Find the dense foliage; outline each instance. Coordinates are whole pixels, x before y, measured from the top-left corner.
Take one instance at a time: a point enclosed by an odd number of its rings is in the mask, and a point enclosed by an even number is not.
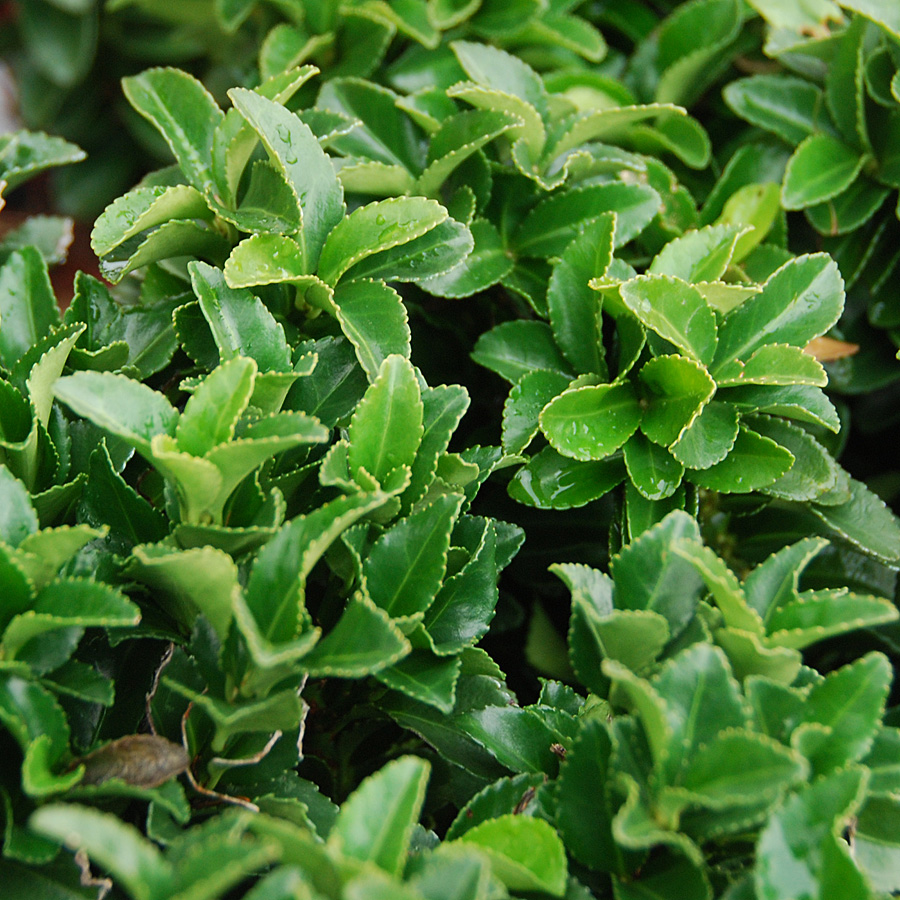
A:
[[[2,39],[23,127],[0,137],[0,198],[21,222],[0,232],[0,870],[4,897],[288,900],[492,900],[517,896],[628,900],[874,900],[900,893],[900,712],[893,675],[900,658],[898,476],[889,448],[899,419],[900,18],[894,0],[592,0],[25,0],[0,6],[10,24]],[[69,214],[90,220],[96,267],[78,273],[64,311],[50,280],[73,235]]]

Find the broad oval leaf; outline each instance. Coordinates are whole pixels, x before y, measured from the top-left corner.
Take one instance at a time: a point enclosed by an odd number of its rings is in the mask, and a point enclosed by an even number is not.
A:
[[[663,275],[644,275],[626,282],[620,286],[620,296],[627,307],[646,326],[699,362],[709,366],[715,356],[718,338],[715,314],[698,291],[693,287],[680,279]]]
[[[687,474],[688,479],[702,487],[726,493],[748,493],[770,485],[794,465],[795,459],[792,453],[773,441],[741,426],[733,447],[722,461],[700,470],[692,469]]]
[[[448,218],[447,210],[436,201],[420,197],[398,197],[372,203],[357,209],[338,223],[328,236],[319,259],[319,277],[328,284],[335,285],[343,274],[366,257],[411,241],[425,234]]]
[[[622,446],[640,425],[643,412],[632,387],[626,383],[615,385],[599,385],[576,388],[562,394],[546,405],[539,418],[540,427],[550,443],[561,454],[583,461],[603,459]]]
[[[791,210],[802,209],[828,200],[840,194],[850,186],[861,171],[867,158],[829,135],[820,133],[808,136],[797,148],[788,163],[782,189],[782,202],[785,209]]]

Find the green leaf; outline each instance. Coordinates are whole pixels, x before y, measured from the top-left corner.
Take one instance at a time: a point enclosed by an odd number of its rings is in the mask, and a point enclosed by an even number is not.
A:
[[[179,419],[175,436],[179,449],[200,458],[216,447],[232,439],[237,422],[250,400],[257,368],[254,360],[242,357],[235,357],[221,364],[202,381],[190,397]]]
[[[667,721],[672,735],[665,763],[666,780],[671,784],[684,784],[702,746],[712,744],[725,729],[743,728],[747,723],[747,716],[739,687],[733,676],[724,653],[718,648],[705,643],[698,643],[680,653],[668,663],[652,681],[655,691],[665,704]]]
[[[612,833],[612,821],[616,808],[609,787],[612,765],[612,743],[603,722],[587,718],[561,766],[557,791],[556,823],[568,850],[578,861],[594,870],[624,873],[626,869],[622,851],[616,843]]]
[[[880,726],[892,678],[892,670],[888,659],[880,653],[869,653],[852,663],[832,672],[822,681],[812,686],[804,704],[802,719],[792,737],[792,743],[808,756],[814,776],[827,775],[863,758],[870,748],[875,735]],[[828,728],[827,735],[817,729],[809,735],[814,739],[807,749],[803,725],[807,723]]]
[[[246,604],[264,638],[275,642],[289,641],[298,636],[303,621],[305,580],[317,562],[337,537],[360,518],[385,503],[389,495],[377,491],[340,497],[304,516],[298,516],[282,527],[260,552],[250,572],[246,592]]]
[[[430,651],[423,649],[413,649],[410,654],[398,662],[375,673],[376,678],[390,688],[438,709],[448,715],[453,711],[456,697],[456,688],[462,663],[458,657],[439,657]]]
[[[714,741],[698,750],[684,772],[683,785],[695,800],[714,809],[720,809],[734,805],[776,800],[784,791],[808,776],[808,769],[801,756],[773,739],[747,731],[732,731],[718,736]]]
[[[169,68],[156,68],[122,79],[123,90],[131,105],[155,127],[168,145],[187,179],[199,191],[205,195],[211,194],[214,180],[211,165],[214,132],[224,115],[213,98],[198,80],[183,71]]]
[[[850,479],[851,498],[846,502],[836,506],[810,505],[811,512],[826,524],[831,531],[860,549],[888,562],[900,559],[900,531],[896,518],[879,498],[861,482]]]
[[[660,197],[653,189],[644,185],[613,182],[605,184],[592,185],[552,195],[541,201],[533,208],[515,231],[512,242],[514,250],[522,256],[539,257],[561,256],[569,244],[587,224],[608,213],[616,213],[615,246],[623,246],[639,234],[659,211]]]
[[[509,256],[500,234],[492,223],[485,219],[476,219],[468,226],[473,242],[472,250],[463,260],[445,272],[422,279],[421,285],[427,292],[436,296],[456,298],[467,297],[484,290],[506,277],[513,270],[514,262]]]
[[[107,207],[95,223],[91,235],[91,247],[97,256],[102,257],[107,255],[124,242],[147,230],[173,219],[212,219],[212,214],[202,194],[193,187],[183,185],[139,187],[118,198]]]
[[[756,432],[774,441],[792,453],[796,462],[786,473],[773,483],[761,489],[766,494],[784,499],[797,501],[812,500],[824,494],[836,485],[840,468],[824,447],[803,429],[781,419],[761,416],[745,419]]]
[[[73,849],[83,849],[90,858],[113,873],[127,888],[136,900],[157,900],[169,894],[173,886],[172,868],[156,847],[142,836],[134,827],[123,822],[113,814],[71,804],[48,804],[32,814],[29,824],[34,831],[65,844]]]
[[[691,540],[682,540],[672,548],[676,554],[691,562],[704,581],[722,614],[724,622],[727,627],[743,630],[761,636],[765,633],[765,628],[762,618],[748,603],[737,577],[724,561],[710,548]]]
[[[319,277],[332,286],[352,267],[367,257],[407,243],[426,234],[448,218],[447,210],[436,201],[420,197],[396,197],[387,200],[377,201],[356,209],[337,224],[328,236],[319,259]]]
[[[328,844],[352,859],[373,863],[391,874],[398,875],[402,872],[409,850],[413,829],[417,822],[424,798],[430,767],[426,761],[408,756],[393,761],[363,781],[342,805],[328,840]]]
[[[625,305],[646,326],[699,362],[708,365],[715,355],[718,337],[715,314],[695,288],[679,279],[663,275],[647,275],[638,277],[621,285],[620,294]]]
[[[59,311],[47,271],[47,266],[36,249],[31,246],[12,253],[0,269],[0,363],[10,370],[30,348],[49,333],[60,321]]]
[[[610,569],[616,585],[616,604],[621,609],[650,610],[664,616],[669,622],[673,638],[687,626],[694,613],[702,580],[691,564],[674,552],[676,543],[685,538],[699,541],[699,531],[695,520],[682,511],[676,511],[669,514],[658,524],[644,532],[610,561]]]
[[[784,603],[771,613],[767,622],[770,645],[802,648],[831,636],[860,628],[896,620],[897,614],[888,601],[876,597],[851,593],[838,589],[834,591],[820,591],[799,595],[795,600]]]
[[[798,347],[782,344],[765,344],[755,351],[745,362],[735,359],[718,369],[716,381],[721,387],[746,384],[784,386],[802,384],[823,387],[827,384],[827,374],[821,364],[815,358]]]
[[[615,385],[599,385],[576,388],[565,392],[550,402],[541,413],[539,419],[541,429],[552,446],[560,453],[582,461],[603,459],[624,444],[639,426],[643,412],[632,387],[626,383]]]
[[[152,457],[150,441],[158,435],[174,436],[179,417],[178,412],[163,395],[138,382],[120,375],[95,372],[78,372],[59,379],[54,384],[54,394],[75,412],[131,444],[145,457]]]
[[[632,483],[643,496],[649,500],[661,500],[673,495],[680,484],[684,473],[684,466],[672,456],[667,449],[647,439],[640,431],[631,436],[624,446],[624,457],[627,470]]]
[[[509,113],[491,110],[469,110],[452,116],[441,123],[440,127],[431,138],[428,151],[427,166],[417,180],[415,193],[427,196],[437,196],[442,185],[457,167],[476,151],[512,128],[521,124],[522,120]]]
[[[672,444],[696,421],[715,392],[716,384],[701,364],[691,359],[678,355],[657,356],[646,363],[639,372],[639,381],[647,388],[644,399],[646,404],[640,426],[642,432],[651,440],[664,446]]]
[[[177,220],[173,219],[146,234],[141,234],[117,247],[113,252],[101,259],[100,270],[107,280],[117,283],[129,272],[158,261],[180,256],[196,256],[219,262],[227,256],[230,246],[228,239],[216,230],[199,225],[193,220]]]
[[[33,176],[49,168],[79,162],[86,158],[86,154],[75,145],[57,136],[22,130],[16,130],[0,137],[0,181],[6,182],[6,191],[10,191]]]
[[[836,433],[841,429],[841,422],[837,411],[823,391],[818,388],[800,384],[785,386],[768,386],[746,385],[724,388],[719,393],[721,400],[744,416],[750,413],[765,413],[784,417],[822,427]]]
[[[0,469],[0,539],[13,547],[17,547],[31,534],[37,532],[39,525],[27,488],[10,471],[6,466],[2,465]]]
[[[394,289],[380,281],[357,281],[338,285],[333,298],[338,320],[345,335],[355,347],[358,358],[370,381],[374,381],[385,359],[392,354],[400,355],[408,359],[410,355],[410,334],[406,311],[401,298]]]
[[[759,895],[774,900],[795,900],[798,896],[819,897],[839,895],[847,900],[870,900],[872,895],[863,875],[855,865],[848,846],[840,835],[843,829],[860,805],[865,785],[865,771],[859,768],[850,768],[818,780],[791,797],[769,819],[759,838],[754,882]]]
[[[5,629],[2,640],[6,656],[13,659],[33,639],[50,631],[66,628],[80,628],[93,626],[120,627],[136,625],[140,620],[140,610],[118,591],[101,583],[78,578],[56,579],[39,592],[30,611],[24,612],[12,619]]]
[[[751,123],[776,134],[793,147],[797,145],[814,132],[830,128],[822,90],[809,81],[797,77],[780,74],[765,74],[733,81],[723,91],[724,98],[733,111]]]
[[[468,831],[459,838],[460,842],[473,844],[486,853],[490,860],[493,873],[512,891],[542,891],[561,898],[566,892],[567,871],[565,848],[552,826],[543,820],[530,817],[506,815],[485,822]]]
[[[559,348],[577,372],[605,374],[606,369],[597,294],[588,287],[589,280],[604,275],[612,259],[616,217],[607,213],[586,226],[584,232],[571,242],[554,268],[547,289],[547,300],[551,327]]]
[[[722,461],[701,470],[693,469],[688,476],[691,481],[708,489],[734,493],[748,493],[770,485],[794,465],[795,459],[792,453],[771,440],[741,426],[731,451]]]
[[[539,430],[538,418],[541,411],[552,399],[561,393],[569,386],[571,379],[562,373],[543,370],[534,370],[523,375],[512,389],[504,405],[503,414],[503,432],[502,441],[504,449],[507,453],[520,453],[525,450]]]
[[[410,485],[401,497],[404,513],[419,500],[432,482],[441,456],[446,451],[455,430],[469,405],[469,396],[465,389],[458,385],[441,385],[434,388],[427,388],[422,391],[423,415],[423,435],[412,466]]]
[[[719,329],[719,343],[712,371],[715,376],[723,365],[734,359],[748,359],[751,354],[765,344],[783,343],[803,347],[814,338],[824,334],[838,319],[843,308],[844,286],[836,263],[826,254],[814,254],[793,258],[771,276],[760,293],[750,297],[727,316]]]
[[[273,161],[277,165],[295,194],[302,214],[301,227],[296,239],[301,249],[304,273],[314,273],[329,234],[344,218],[343,190],[329,158],[324,152],[312,131],[295,115],[280,104],[249,90],[235,88],[228,93],[236,107],[259,136]]]
[[[871,20],[881,26],[895,38],[900,37],[900,14],[889,0],[847,0],[840,5],[854,11]]]
[[[723,276],[731,261],[739,235],[738,229],[731,225],[715,225],[688,232],[670,241],[653,260],[647,271],[648,274],[669,276],[691,284],[718,280]]]
[[[337,113],[358,124],[353,130],[332,142],[336,150],[346,156],[357,157],[399,167],[410,173],[421,171],[423,165],[422,152],[416,131],[409,118],[397,108],[398,95],[383,87],[357,78],[332,78],[323,85],[317,101],[317,108]],[[369,19],[366,26],[371,30],[372,24]]]
[[[445,573],[451,533],[463,499],[459,494],[447,494],[428,505],[417,509],[384,532],[372,547],[363,563],[363,572],[371,599],[394,619],[425,611],[435,598]]]
[[[409,361],[399,355],[392,355],[383,362],[378,377],[370,386],[355,412],[349,426],[350,446],[348,457],[352,477],[356,478],[361,469],[381,483],[390,472],[401,466],[410,466],[414,460],[423,436],[423,409],[420,390],[414,371]]]
[[[433,648],[440,655],[458,653],[468,646],[472,646],[486,634],[498,600],[498,576],[505,562],[498,562],[498,547],[497,528],[492,520],[481,519],[467,520],[477,528],[474,547],[468,547],[472,553],[463,568],[445,580],[425,615],[424,625]],[[522,538],[520,532],[515,545],[516,550]]]
[[[129,574],[153,589],[158,602],[186,629],[190,627],[198,610],[204,614],[222,641],[226,638],[233,613],[233,600],[239,589],[238,570],[230,556],[225,552],[208,546],[172,552],[158,546],[135,547],[128,568]]]
[[[849,187],[860,173],[866,158],[842,142],[826,134],[819,133],[807,137],[797,148],[788,163],[782,189],[782,203],[785,209],[795,210],[821,203],[835,197]]]
[[[546,370],[562,373],[570,372],[569,364],[561,354],[549,326],[543,322],[531,320],[516,320],[501,324],[480,336],[471,355],[474,360],[514,384],[526,373],[536,370]]]
[[[219,351],[221,361],[240,356],[255,359],[260,372],[284,372],[290,370],[290,348],[285,338],[284,330],[261,300],[248,290],[229,287],[220,269],[198,262],[189,263],[192,285]]]
[[[368,599],[359,595],[350,601],[335,627],[303,658],[303,668],[314,676],[357,678],[374,673],[394,664],[409,653],[410,645],[400,630],[391,620],[387,613],[377,607]]]
[[[509,493],[517,502],[543,509],[567,509],[582,506],[607,494],[628,476],[622,457],[616,454],[603,460],[588,462],[581,462],[560,454],[551,447],[545,447],[517,472],[509,487]]]

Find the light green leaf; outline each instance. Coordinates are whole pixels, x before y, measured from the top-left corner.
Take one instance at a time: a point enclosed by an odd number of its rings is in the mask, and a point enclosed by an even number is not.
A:
[[[827,254],[814,254],[793,258],[770,277],[759,294],[751,296],[727,316],[719,329],[719,343],[712,371],[714,377],[723,365],[734,359],[746,359],[764,344],[783,343],[803,347],[814,338],[823,334],[839,319],[844,303],[844,285],[836,263]]]
[[[403,356],[393,355],[383,361],[378,377],[371,385],[354,413],[349,427],[350,445],[348,458],[352,477],[356,477],[361,469],[380,482],[392,471],[400,466],[408,466],[413,463],[423,435],[423,408],[419,386],[412,365]]]
[[[173,219],[187,220],[197,218],[211,220],[213,216],[202,193],[188,185],[138,187],[113,201],[95,222],[91,235],[91,247],[97,256],[102,257],[107,255],[124,242],[144,231]]]
[[[646,363],[639,372],[639,381],[646,387],[644,415],[640,426],[643,433],[654,442],[666,446],[673,444],[686,429],[690,428],[715,393],[716,384],[700,363],[686,357],[675,355],[655,357]]]
[[[170,866],[158,849],[132,826],[121,821],[116,815],[72,804],[49,804],[36,811],[29,821],[30,827],[40,834],[50,837],[75,849],[83,849],[91,859],[110,871],[125,885],[136,900],[158,900],[170,894],[173,887],[173,874]]]
[[[314,272],[329,233],[344,219],[343,191],[330,160],[307,125],[283,106],[252,91],[236,88],[228,92],[236,107],[258,134],[274,163],[278,165],[295,194],[302,213],[302,227],[296,238],[301,249],[304,271],[308,274]]]
[[[355,210],[336,225],[328,236],[319,259],[319,276],[327,283],[333,285],[352,267],[365,258],[411,241],[427,233],[448,218],[447,210],[436,201],[420,197],[396,197],[387,200],[377,201]]]
[[[690,284],[718,280],[723,276],[731,261],[739,235],[738,227],[727,225],[716,225],[689,232],[670,241],[656,256],[647,270],[648,274],[665,275],[677,278]]]
[[[851,185],[861,171],[866,160],[859,152],[827,134],[820,133],[809,136],[798,146],[788,163],[782,189],[782,203],[785,209],[794,210],[824,202],[840,194]]]
[[[334,303],[338,320],[345,335],[355,347],[358,358],[370,381],[374,381],[385,359],[392,354],[410,358],[410,335],[406,310],[399,295],[394,289],[380,281],[356,281],[339,285],[334,294]]]
[[[765,344],[755,351],[745,362],[735,359],[718,369],[716,380],[721,387],[744,384],[788,386],[800,384],[823,387],[827,384],[827,374],[821,364],[812,356],[799,347],[783,344]]]
[[[27,247],[13,252],[0,268],[0,352],[0,363],[10,370],[25,355],[30,348],[49,333],[60,321],[59,311],[47,271],[47,265],[34,247]]]
[[[179,417],[178,412],[164,396],[141,383],[120,375],[95,372],[77,372],[59,379],[54,384],[54,395],[77,413],[131,444],[148,459],[152,456],[151,440],[160,435],[174,436]]]
[[[211,95],[196,78],[183,71],[169,68],[156,68],[122,79],[123,90],[131,105],[155,127],[169,146],[186,177],[197,190],[206,195],[213,191],[213,176],[211,164],[214,132],[224,115]]]
[[[816,780],[802,791],[788,798],[784,805],[771,816],[761,834],[757,846],[757,862],[754,872],[754,881],[758,894],[770,900],[795,900],[799,896],[813,897],[840,896],[846,900],[870,900],[872,895],[863,875],[854,863],[848,845],[840,835],[860,805],[865,788],[865,769],[849,768],[825,778]]]
[[[690,357],[708,366],[715,354],[718,339],[715,314],[695,288],[680,279],[663,275],[638,276],[620,286],[620,295],[627,308],[646,326],[683,351]]]
[[[186,629],[191,627],[198,610],[205,615],[221,640],[225,640],[232,617],[234,597],[240,590],[237,566],[227,553],[209,546],[177,551],[168,551],[159,545],[135,546],[128,568],[129,574],[153,589],[156,600]]]
[[[458,840],[478,847],[489,856],[493,873],[512,891],[542,891],[561,898],[566,892],[567,869],[564,846],[552,826],[541,819],[523,816],[505,815],[484,822],[462,835]]]
[[[423,801],[430,768],[427,762],[419,758],[407,756],[394,761],[363,781],[343,804],[328,840],[328,844],[353,859],[373,863],[391,874],[398,875],[402,872],[409,849],[413,828],[417,823]]]
[[[249,402],[257,369],[255,361],[244,357],[235,357],[221,364],[202,381],[188,400],[178,422],[175,437],[179,449],[192,455],[200,457],[219,445],[231,440],[238,420]]]
[[[576,388],[565,392],[546,405],[539,417],[540,427],[550,443],[561,454],[583,461],[603,459],[622,446],[637,429],[641,421],[643,412],[632,387],[626,383],[615,385],[599,385]]]
[[[39,525],[37,515],[32,505],[29,493],[24,484],[13,475],[5,464],[0,469],[0,540],[16,548],[30,535],[38,531]]]

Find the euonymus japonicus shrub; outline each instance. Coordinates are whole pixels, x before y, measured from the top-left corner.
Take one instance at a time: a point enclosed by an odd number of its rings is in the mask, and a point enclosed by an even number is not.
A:
[[[107,284],[81,273],[70,309],[59,315],[40,252],[12,243],[0,275],[2,405],[0,695],[4,888],[14,896],[178,898],[725,898],[882,897],[898,890],[897,715],[888,698],[898,646],[894,595],[900,537],[885,504],[838,463],[845,405],[829,394],[814,340],[843,322],[843,269],[793,227],[768,169],[731,165],[715,96],[732,63],[755,64],[764,23],[741,3],[705,0],[650,10],[642,4],[203,3],[165,28],[201,31],[209,58],[258,45],[259,70],[230,91],[169,67],[126,78],[125,96],[175,158],[107,208],[92,235]],[[163,18],[167,4],[113,4],[113,8]],[[528,642],[509,628],[532,601]],[[562,540],[580,528],[591,566]],[[603,48],[599,24],[615,44],[599,68]]]

